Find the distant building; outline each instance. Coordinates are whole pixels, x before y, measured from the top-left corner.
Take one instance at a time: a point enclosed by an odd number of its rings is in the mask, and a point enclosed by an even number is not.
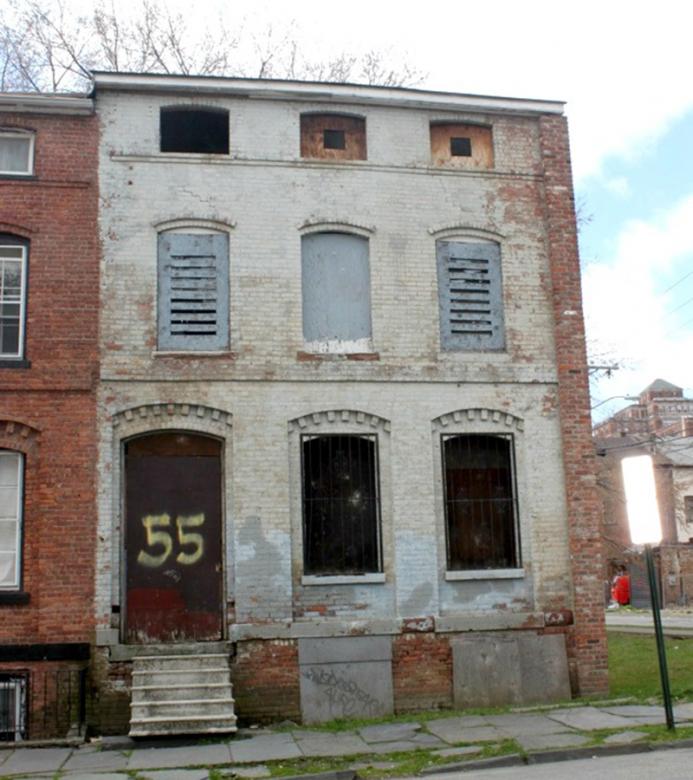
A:
[[[594,436],[598,439],[643,434],[656,434],[660,436],[679,435],[693,435],[693,398],[684,398],[682,388],[658,378],[640,393],[638,402],[624,408],[594,427]]]
[[[640,454],[651,454],[654,463],[656,488],[663,534],[660,550],[663,598],[665,603],[689,604],[693,597],[693,478],[693,399],[685,398],[681,388],[658,378],[640,393],[638,402],[617,413],[594,428],[599,467],[598,484],[603,506],[602,529],[606,559],[605,578],[609,578],[618,567],[625,564],[639,566],[637,553],[631,545],[625,506],[625,497],[621,473],[621,462],[623,458]]]

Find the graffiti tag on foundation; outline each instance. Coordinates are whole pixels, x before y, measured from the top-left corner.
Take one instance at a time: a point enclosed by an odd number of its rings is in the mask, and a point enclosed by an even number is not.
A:
[[[303,678],[319,686],[330,704],[330,710],[340,716],[370,715],[375,716],[381,712],[380,702],[365,691],[354,681],[329,670],[312,667],[302,672]]]

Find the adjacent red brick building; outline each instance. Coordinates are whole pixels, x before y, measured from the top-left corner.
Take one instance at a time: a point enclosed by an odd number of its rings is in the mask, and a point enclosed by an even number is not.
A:
[[[93,610],[95,527],[95,385],[97,373],[98,285],[97,192],[96,157],[99,135],[91,101],[85,97],[10,94],[0,95],[0,694],[0,740],[64,736],[84,722],[85,674],[93,631]]]

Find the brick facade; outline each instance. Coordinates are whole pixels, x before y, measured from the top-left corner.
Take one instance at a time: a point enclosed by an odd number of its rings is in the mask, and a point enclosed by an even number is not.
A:
[[[0,449],[24,453],[24,492],[21,543],[21,588],[0,589],[0,674],[20,668],[29,673],[28,737],[56,737],[73,724],[52,720],[38,709],[42,699],[51,703],[57,680],[65,680],[64,674],[84,668],[84,646],[93,641],[94,555],[95,544],[96,381],[98,354],[98,261],[96,160],[98,140],[97,124],[89,100],[75,100],[75,107],[67,110],[58,99],[34,98],[33,112],[12,112],[6,101],[0,104],[0,129],[21,128],[34,134],[35,162],[33,176],[25,179],[0,176],[0,233],[28,241],[28,282],[26,312],[25,367],[0,367]],[[32,646],[48,657],[58,656],[56,661],[37,663]],[[74,721],[75,711],[64,716]]]
[[[596,469],[594,449],[590,431],[591,419],[581,295],[580,275],[567,124],[565,119],[542,117],[540,121],[540,146],[544,172],[546,225],[551,277],[558,378],[558,399],[563,446],[571,562],[574,593],[575,624],[572,640],[572,649],[577,669],[577,687],[581,694],[605,693],[608,689],[608,677],[604,615],[602,543],[600,529],[600,504],[596,486]]]
[[[391,645],[392,704],[397,711],[450,706],[454,682],[449,639],[462,632],[558,631],[566,634],[575,693],[597,693],[606,690],[606,663],[599,533],[566,120],[555,105],[517,105],[427,95],[427,109],[406,93],[337,87],[328,110],[366,117],[367,160],[303,159],[300,154],[301,114],[325,111],[320,92],[263,99],[261,83],[249,84],[257,99],[239,98],[234,81],[213,84],[181,81],[175,94],[164,94],[164,82],[145,79],[131,91],[121,91],[104,76],[96,84],[96,103],[103,130],[99,159],[102,257],[101,361],[98,406],[98,533],[95,595],[99,667],[95,679],[114,704],[127,705],[122,686],[113,686],[106,658],[121,670],[135,651],[126,644],[121,463],[128,439],[167,430],[209,436],[223,442],[223,638],[234,646],[233,669],[237,714],[245,721],[301,716],[303,709],[298,644],[328,638],[387,637]],[[366,438],[377,442],[380,568],[369,576],[319,577],[305,575],[301,446],[307,438],[327,435]],[[448,571],[441,445],[447,435],[492,437],[512,442],[519,565],[506,570]],[[170,230],[215,231],[229,235],[230,344],[212,354],[158,350],[158,236]],[[368,241],[372,333],[368,352],[314,351],[303,341],[301,239],[319,230],[349,233]],[[441,347],[435,242],[449,240],[498,244],[502,263],[504,347],[498,350],[456,351]],[[230,154],[217,157],[161,154],[158,147],[159,108],[192,103],[229,111]],[[431,163],[430,126],[441,123],[463,126],[481,124],[492,128],[493,152],[489,169]],[[101,723],[103,730],[122,729],[123,713]]]

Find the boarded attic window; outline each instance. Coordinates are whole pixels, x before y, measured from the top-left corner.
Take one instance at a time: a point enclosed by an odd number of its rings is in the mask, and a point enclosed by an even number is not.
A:
[[[229,154],[229,116],[227,110],[214,108],[180,107],[161,108],[160,117],[160,152],[212,154]]]
[[[472,154],[471,139],[467,137],[452,137],[450,140],[450,148],[451,156],[457,156],[470,157]]]
[[[326,129],[323,132],[323,143],[324,149],[345,149],[346,147],[344,130]]]
[[[301,115],[301,157],[336,160],[363,160],[367,159],[366,142],[366,123],[364,118],[348,115],[307,113]]]
[[[470,169],[491,169],[494,165],[493,140],[491,128],[486,126],[459,123],[433,122],[430,127],[431,151],[431,159],[432,165]]]

